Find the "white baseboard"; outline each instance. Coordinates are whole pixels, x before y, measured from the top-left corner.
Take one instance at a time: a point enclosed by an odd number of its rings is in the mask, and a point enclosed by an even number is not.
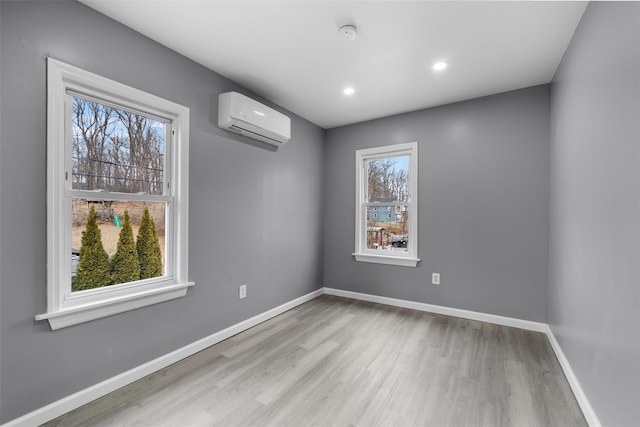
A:
[[[601,427],[602,425],[585,394],[570,364],[558,342],[552,330],[548,324],[546,327],[546,333],[551,345],[562,368],[569,384],[584,415],[590,427]]]
[[[405,308],[474,320],[545,333],[547,336],[588,423],[590,427],[602,427],[569,363],[548,324],[430,304],[341,290],[324,287],[241,322],[135,368],[59,400],[2,425],[2,427],[30,427],[42,424],[133,382],[194,354],[202,350],[324,294],[337,296]]]
[[[474,320],[501,325],[539,332],[546,332],[548,328],[546,324],[542,323],[501,316],[490,314],[459,309],[436,305],[373,295],[324,287],[324,293],[326,294],[361,300],[371,302],[412,309],[427,312]]]
[[[158,358],[59,400],[2,425],[2,427],[31,427],[40,425],[120,388],[168,366],[226,339],[298,306],[323,294],[323,289],[319,289],[255,316]]]

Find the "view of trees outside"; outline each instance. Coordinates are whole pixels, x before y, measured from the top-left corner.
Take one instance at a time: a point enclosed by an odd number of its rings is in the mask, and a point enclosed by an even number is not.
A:
[[[73,97],[72,118],[72,189],[77,190],[97,190],[96,198],[74,198],[72,204],[72,290],[76,291],[154,277],[162,276],[164,263],[166,202],[126,200],[118,200],[118,193],[163,195],[166,126],[163,121],[79,97]],[[99,191],[110,193],[108,200],[100,200]]]
[[[109,256],[103,247],[100,230],[97,224],[97,216],[94,208],[92,207],[87,218],[86,230],[82,234],[81,249],[75,274],[72,278],[72,290],[75,291],[107,286],[111,281],[110,274],[110,263]]]
[[[73,97],[73,134],[72,175],[72,188],[82,190],[101,190],[113,192],[136,193],[142,192],[157,195],[163,194],[163,182],[165,139],[165,124],[161,121],[130,112],[113,108],[106,105],[76,97]]]
[[[368,181],[367,186],[367,249],[382,249],[400,251],[407,251],[408,239],[408,214],[407,203],[409,199],[409,156],[367,160]]]
[[[110,284],[117,284],[135,281],[140,279],[140,266],[134,234],[131,225],[128,210],[125,209],[118,240],[116,253],[111,258],[110,262],[111,276]]]
[[[409,195],[409,156],[370,160],[368,162],[368,184],[367,193],[369,202],[389,201],[400,202],[407,202]]]
[[[72,291],[78,291],[162,276],[165,250],[165,233],[159,234],[151,210],[160,212],[164,215],[164,203],[118,202],[106,209],[112,212],[120,212],[109,216],[104,214],[105,203],[93,203],[79,199],[74,202],[76,214],[84,219],[83,223],[73,226],[72,244],[74,248],[72,252]],[[129,208],[133,209],[134,215],[129,215]],[[84,205],[84,209],[79,209],[77,205]],[[135,224],[131,218],[137,218]],[[151,205],[151,209],[147,205]]]

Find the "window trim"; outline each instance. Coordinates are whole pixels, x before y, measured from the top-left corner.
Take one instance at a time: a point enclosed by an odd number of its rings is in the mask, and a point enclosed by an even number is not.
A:
[[[58,329],[184,296],[193,282],[188,282],[188,204],[189,108],[84,70],[49,57],[47,63],[47,311],[34,317],[37,321],[48,320],[52,330]],[[70,192],[71,182],[64,177],[71,174],[67,157],[69,153],[66,138],[69,93],[85,95],[167,119],[172,123],[172,140],[164,142],[171,154],[168,181],[171,188],[167,191],[170,215],[166,227],[172,227],[171,238],[167,239],[167,263],[172,262],[172,270],[157,279],[146,279],[134,285],[126,284],[86,291],[72,295],[66,284],[70,279],[70,240],[71,196],[78,196],[79,191]]]
[[[355,249],[353,255],[356,261],[401,266],[416,267],[419,261],[418,252],[418,142],[406,143],[356,150],[355,161],[356,168]],[[395,203],[388,203],[392,205],[407,205],[408,214],[409,236],[408,250],[406,256],[399,253],[385,254],[380,251],[366,249],[366,227],[367,187],[368,179],[365,161],[399,156],[409,156],[409,197],[407,202]]]

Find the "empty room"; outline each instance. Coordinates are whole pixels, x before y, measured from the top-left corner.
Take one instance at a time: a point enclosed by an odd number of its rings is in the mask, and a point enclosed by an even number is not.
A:
[[[489,1],[0,0],[0,423],[3,427],[58,426],[640,426],[640,2]]]

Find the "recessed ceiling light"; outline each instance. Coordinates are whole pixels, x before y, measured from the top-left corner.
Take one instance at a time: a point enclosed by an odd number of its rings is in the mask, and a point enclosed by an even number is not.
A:
[[[355,89],[352,87],[347,87],[343,90],[343,94],[346,95],[353,95],[355,93]]]
[[[442,61],[439,62],[438,62],[433,65],[433,70],[437,71],[441,71],[445,70],[448,66],[448,65],[446,62]]]

